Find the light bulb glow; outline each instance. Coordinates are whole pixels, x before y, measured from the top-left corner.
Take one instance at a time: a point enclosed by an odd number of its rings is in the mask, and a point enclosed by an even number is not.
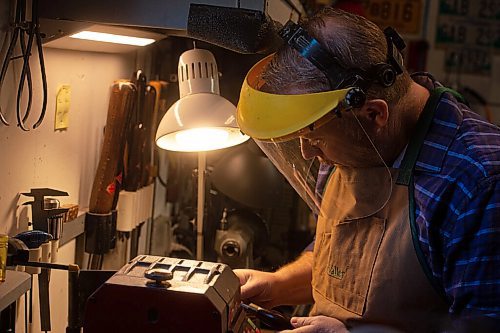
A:
[[[176,142],[186,150],[193,151],[203,151],[216,149],[219,147],[228,145],[226,143],[229,137],[229,133],[225,130],[220,128],[195,128],[176,133],[175,138]]]
[[[95,41],[112,43],[129,45],[140,46],[145,46],[155,42],[155,39],[136,37],[106,33],[97,32],[89,31],[81,31],[81,32],[74,34],[68,37],[79,39],[90,40]]]

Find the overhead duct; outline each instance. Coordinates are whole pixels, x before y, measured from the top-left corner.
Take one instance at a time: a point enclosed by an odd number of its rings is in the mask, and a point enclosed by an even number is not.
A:
[[[48,46],[76,49],[85,49],[89,47],[83,41],[71,42],[65,37],[91,27],[100,31],[123,29],[132,29],[137,37],[142,35],[157,40],[170,35],[189,37],[202,40],[242,53],[266,53],[270,47],[262,46],[262,42],[273,31],[275,22],[283,24],[290,19],[296,21],[305,11],[298,0],[202,0],[195,1],[177,0],[150,0],[146,1],[126,0],[40,0],[40,27],[45,36],[42,41]],[[221,35],[223,31],[229,31],[224,27],[232,27],[230,39]],[[249,37],[255,32],[258,36]],[[104,48],[96,51],[106,51]]]

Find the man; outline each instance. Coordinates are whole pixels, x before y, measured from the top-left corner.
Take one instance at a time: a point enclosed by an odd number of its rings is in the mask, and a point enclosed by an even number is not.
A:
[[[500,232],[500,130],[475,114],[451,91],[444,89],[431,76],[421,75],[411,78],[404,68],[399,51],[403,47],[397,35],[391,29],[384,32],[364,18],[328,7],[300,26],[288,24],[281,33],[287,44],[280,51],[256,64],[248,74],[243,85],[238,106],[238,122],[243,132],[253,137],[259,145],[319,217],[313,251],[306,251],[295,261],[272,273],[252,270],[236,270],[242,285],[242,298],[268,308],[284,304],[315,303],[309,317],[291,319],[296,332],[341,332],[392,328],[407,332],[490,331],[500,316],[500,254],[497,240]],[[334,168],[324,188],[319,197],[311,170],[315,159]]]

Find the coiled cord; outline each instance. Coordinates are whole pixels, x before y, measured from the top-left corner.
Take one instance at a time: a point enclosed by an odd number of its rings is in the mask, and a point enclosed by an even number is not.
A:
[[[25,131],[29,131],[25,124],[31,112],[33,97],[33,87],[32,74],[29,62],[34,41],[36,41],[41,73],[42,89],[43,98],[41,111],[38,119],[33,126],[34,129],[41,125],[45,116],[47,103],[47,82],[42,45],[42,39],[40,31],[38,11],[38,0],[32,0],[32,17],[31,21],[26,21],[25,12],[26,14],[26,0],[17,0],[16,7],[15,17],[11,39],[4,59],[0,73],[0,91],[3,84],[9,65],[11,61],[19,58],[23,58],[23,64],[18,86],[16,102],[16,113],[18,126]],[[22,97],[25,84],[26,82],[28,89],[28,99],[26,109],[22,113],[21,106]],[[17,57],[13,57],[14,50],[19,39],[21,55]],[[6,127],[10,125],[0,108],[0,120]],[[26,35],[29,37],[26,42]]]

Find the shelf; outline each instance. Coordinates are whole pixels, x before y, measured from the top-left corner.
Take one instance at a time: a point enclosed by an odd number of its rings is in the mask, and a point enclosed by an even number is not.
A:
[[[63,224],[63,232],[62,236],[60,240],[60,246],[64,245],[84,232],[84,226],[85,214],[80,214],[78,217],[71,221],[67,222]]]
[[[0,283],[0,311],[4,310],[7,307],[18,299],[30,289],[31,285],[31,275],[25,272],[15,271],[11,270],[7,270],[6,279],[4,282]]]

